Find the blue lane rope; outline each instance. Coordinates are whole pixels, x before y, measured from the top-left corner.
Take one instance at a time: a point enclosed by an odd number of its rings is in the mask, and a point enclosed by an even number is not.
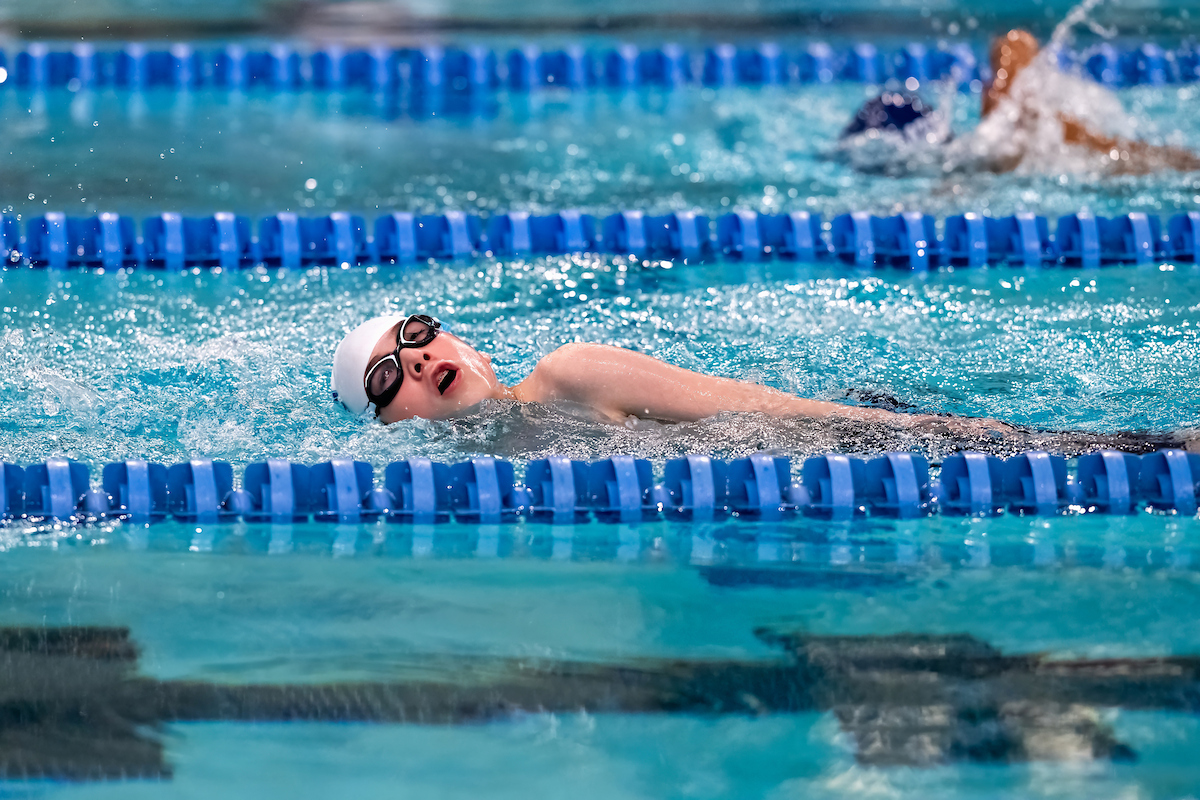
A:
[[[362,89],[379,92],[405,91],[476,93],[500,90],[521,91],[545,87],[630,89],[645,85],[667,87],[698,84],[711,87],[819,83],[843,80],[873,84],[950,79],[977,92],[985,70],[976,51],[968,43],[940,41],[932,44],[912,43],[891,51],[867,42],[836,48],[820,41],[796,46],[767,43],[751,46],[716,44],[694,51],[675,45],[644,49],[628,44],[596,50],[577,45],[545,51],[532,44],[501,52],[478,46],[401,48],[332,46],[307,52],[282,41],[265,46],[227,45],[210,49],[183,42],[164,47],[132,42],[109,50],[84,41],[63,49],[33,42],[13,53],[0,53],[3,83],[38,89],[65,87],[76,89],[114,87],[138,90],[158,87],[179,90],[207,87],[232,90],[259,88],[274,91]],[[1173,49],[1147,42],[1125,50],[1106,43],[1078,52],[1062,50],[1060,63],[1111,87],[1193,82],[1200,79],[1200,53],[1192,42]]]
[[[259,50],[234,44],[209,50],[180,42],[162,50],[134,42],[109,51],[84,42],[62,50],[34,42],[0,61],[12,84],[30,88],[74,87],[167,88],[181,90],[204,87],[238,90],[260,87],[273,91],[362,89],[385,92],[407,89],[472,93],[501,90],[526,91],[540,87],[591,88],[633,88],[644,85],[668,87],[696,84],[714,87],[795,83],[827,83],[838,79],[880,84],[889,79],[922,81],[951,77],[964,86],[979,77],[976,54],[967,43],[910,44],[896,51],[883,51],[866,42],[838,50],[820,41],[792,49],[769,43],[746,48],[720,43],[695,52],[675,45],[643,50],[629,44],[593,51],[578,45],[544,51],[532,44],[500,52],[483,47],[345,48],[337,45],[306,52],[280,42]]]
[[[1200,211],[1175,214],[1164,225],[1159,216],[1138,212],[1106,217],[1083,212],[1059,217],[1052,231],[1047,218],[1026,212],[998,218],[972,213],[949,216],[940,224],[933,216],[911,211],[884,218],[859,211],[835,216],[827,226],[820,214],[802,211],[774,215],[739,209],[715,219],[691,211],[654,215],[631,209],[599,219],[574,209],[543,215],[514,212],[483,217],[458,211],[429,216],[400,212],[382,215],[369,225],[363,217],[343,212],[312,218],[285,211],[260,219],[255,227],[249,218],[226,212],[195,218],[167,212],[142,221],[140,235],[132,218],[110,213],[81,218],[51,212],[20,223],[14,215],[0,215],[0,258],[5,266],[159,269],[342,266],[369,264],[409,265],[435,260],[593,253],[695,262],[717,257],[747,261],[778,259],[806,262],[831,261],[859,267],[892,266],[913,270],[950,266],[1016,265],[1097,267],[1108,264],[1144,264],[1167,260],[1196,263],[1200,238]]]
[[[171,518],[186,522],[366,522],[381,519],[402,523],[427,524],[450,522],[497,524],[526,520],[556,524],[607,522],[631,524],[658,519],[710,521],[731,516],[773,522],[797,515],[848,521],[864,515],[908,519],[931,515],[990,516],[999,514],[1054,515],[1070,511],[1126,515],[1145,509],[1195,516],[1200,498],[1200,455],[1170,449],[1139,456],[1109,450],[1079,456],[1072,474],[1064,457],[1035,450],[1004,459],[966,451],[944,459],[938,481],[931,481],[928,461],[921,455],[898,451],[869,459],[834,454],[807,458],[795,477],[788,457],[764,453],[727,461],[696,454],[669,460],[656,483],[650,461],[622,455],[589,463],[558,455],[529,462],[522,483],[517,483],[511,462],[482,456],[449,466],[418,457],[387,464],[380,487],[369,463],[338,459],[311,466],[275,459],[246,466],[236,490],[231,464],[202,459],[166,466],[136,459],[104,465],[99,489],[91,485],[87,464],[56,457],[27,467],[0,464],[0,516],[77,522],[113,518],[145,523]]]

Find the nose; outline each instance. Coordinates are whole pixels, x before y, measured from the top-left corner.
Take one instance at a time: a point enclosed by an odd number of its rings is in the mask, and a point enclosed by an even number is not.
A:
[[[430,361],[430,356],[418,349],[412,348],[407,348],[400,351],[400,361],[404,371],[406,380],[421,380],[425,371],[424,366],[425,362]]]

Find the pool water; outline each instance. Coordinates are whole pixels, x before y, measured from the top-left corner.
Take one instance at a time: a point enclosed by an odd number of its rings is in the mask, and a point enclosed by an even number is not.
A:
[[[1051,217],[1087,209],[1101,215],[1137,210],[1166,215],[1195,207],[1200,180],[1188,172],[1119,177],[1075,172],[1072,162],[1041,174],[941,173],[940,164],[888,179],[858,172],[834,154],[838,136],[860,105],[879,88],[837,83],[751,89],[682,88],[669,91],[500,93],[471,103],[464,99],[348,93],[112,92],[0,91],[0,117],[8,134],[7,148],[0,150],[0,179],[13,188],[4,210],[27,217],[57,209],[76,216],[111,210],[141,218],[170,210],[199,214],[223,209],[254,216],[287,210],[314,215],[340,209],[373,217],[384,211],[552,212],[577,207],[599,214],[631,208],[654,212],[694,209],[713,215],[739,206],[769,212],[804,209],[831,216],[854,209],[887,214],[909,208],[940,216],[972,210],[999,216],[1026,209]],[[1200,150],[1200,122],[1193,111],[1199,85],[1123,89],[1118,95],[1141,137]],[[931,88],[926,92],[952,119],[960,136],[977,124],[979,95]]]
[[[1197,267],[1183,263],[1095,270],[949,269],[921,275],[806,264],[675,264],[594,255],[307,271],[65,272],[13,269],[0,275],[0,458],[25,464],[62,454],[93,465],[138,457],[169,464],[201,456],[243,465],[274,456],[310,463],[347,455],[375,465],[419,455],[445,462],[494,453],[517,463],[554,453],[589,460],[630,453],[656,462],[695,451],[729,458],[771,448],[799,460],[814,453],[918,450],[938,460],[958,443],[884,430],[850,432],[738,414],[685,425],[607,426],[560,411],[491,403],[461,420],[378,425],[348,418],[327,397],[330,354],[343,332],[374,313],[433,311],[456,333],[491,353],[501,381],[518,382],[541,356],[570,341],[609,341],[682,366],[829,400],[864,391],[888,393],[929,411],[988,416],[1043,430],[1168,431],[1200,425]],[[1142,515],[819,521],[478,526],[101,524],[77,527],[16,521],[0,530],[0,621],[7,626],[128,626],[144,677],[232,684],[318,684],[427,678],[466,683],[479,659],[563,660],[618,665],[654,659],[775,659],[780,651],[755,631],[831,636],[969,635],[1006,653],[1068,658],[1139,658],[1200,653],[1194,609],[1200,594],[1200,527],[1193,517]],[[754,91],[504,96],[477,114],[435,114],[377,105],[368,95],[3,94],[0,107],[10,144],[0,163],[14,214],[233,210],[242,213],[420,210],[721,209],[957,212],[1191,211],[1200,192],[1197,176],[1172,173],[1137,179],[1075,173],[861,175],[829,152],[866,89],[837,85]],[[167,724],[144,733],[163,741],[170,780],[66,783],[9,780],[0,791],[15,796],[356,796],[803,797],[1194,796],[1200,789],[1194,758],[1200,723],[1190,714],[1103,708],[1095,718],[1139,756],[1132,764],[1095,758],[883,767],[858,763],[855,742],[832,713],[643,714],[530,711],[462,725],[195,722]],[[1200,148],[1194,86],[1123,91],[1144,135]],[[954,99],[959,131],[975,124],[975,95]],[[992,445],[1001,454],[1038,442],[1033,438]]]
[[[566,532],[542,525],[502,531],[493,557],[473,527],[339,531],[334,544],[331,526],[300,526],[286,533],[249,528],[205,531],[167,523],[143,533],[124,529],[41,535],[39,547],[17,547],[4,554],[5,624],[129,625],[141,649],[141,674],[227,683],[324,683],[341,680],[395,680],[430,671],[429,658],[509,656],[626,663],[643,657],[768,659],[774,653],[752,634],[757,627],[814,634],[968,633],[1010,652],[1046,651],[1058,657],[1104,658],[1194,652],[1198,631],[1185,610],[1197,601],[1197,573],[1185,565],[1196,540],[1196,521],[1143,517],[1115,524],[1105,518],[946,520],[839,527],[827,524],[682,526],[648,525],[630,531],[595,525]],[[195,797],[232,783],[247,796],[282,793],[316,797],[351,786],[363,796],[464,796],[559,791],[567,785],[582,797],[777,795],[838,797],[869,790],[900,796],[988,797],[1017,792],[1118,797],[1133,792],[1186,797],[1199,779],[1189,755],[1200,732],[1193,716],[1121,711],[1104,714],[1117,736],[1140,754],[1136,764],[1093,762],[881,768],[856,765],[853,746],[832,716],[810,713],[765,716],[529,714],[484,724],[447,727],[296,723],[193,723],[162,729],[172,780],[56,787],[54,795]],[[907,544],[915,558],[901,567],[892,558],[847,565],[790,560],[805,547],[815,554],[821,546],[855,552]],[[1030,548],[1032,542],[1057,555],[1044,562],[987,563]],[[51,792],[49,785],[10,784],[17,794]]]
[[[392,268],[168,274],[146,271],[112,274],[10,270],[0,284],[5,359],[0,376],[4,459],[27,464],[56,452],[97,464],[137,457],[171,463],[203,456],[242,465],[274,456],[312,463],[346,455],[382,466],[418,454],[451,463],[474,453],[493,453],[521,461],[557,453],[590,460],[622,452],[660,461],[693,451],[734,458],[772,447],[796,457],[835,450],[858,452],[917,448],[936,458],[956,444],[882,429],[866,444],[845,439],[821,424],[728,414],[694,424],[613,426],[555,410],[494,401],[460,420],[379,426],[350,418],[328,399],[329,356],[343,332],[368,313],[436,312],[456,333],[492,355],[499,379],[511,385],[524,377],[538,358],[571,341],[605,341],[646,352],[684,367],[766,384],[800,395],[837,400],[855,392],[886,393],[930,412],[986,416],[1047,430],[1169,431],[1200,424],[1195,397],[1200,365],[1193,356],[1200,331],[1200,297],[1192,264],[1077,270],[963,269],[913,276],[896,270],[862,274],[829,267],[632,264],[620,258],[570,256],[519,262],[490,260],[406,270]],[[998,454],[1019,450],[1028,441],[995,442]]]

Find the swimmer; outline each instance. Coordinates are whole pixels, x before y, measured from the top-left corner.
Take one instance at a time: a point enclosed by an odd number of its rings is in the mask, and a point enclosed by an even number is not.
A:
[[[492,368],[490,357],[442,328],[437,319],[424,315],[378,317],[359,325],[340,342],[334,355],[331,385],[335,399],[356,416],[370,412],[384,425],[417,417],[434,420],[463,416],[488,399],[555,406],[609,424],[626,424],[644,420],[668,423],[694,422],[727,412],[764,414],[776,418],[806,419],[827,427],[875,426],[982,447],[992,443],[1039,444],[1048,440],[1027,437],[1035,432],[991,419],[909,413],[802,398],[759,384],[702,374],[665,363],[648,355],[603,344],[575,343],[564,345],[541,359],[527,378],[512,387],[501,384]],[[1173,434],[1069,434],[1055,434],[1053,448],[1077,452],[1110,447],[1139,453],[1184,441]]]
[[[914,93],[887,91],[864,104],[841,134],[833,154],[860,171],[904,176],[923,171],[944,173],[988,171],[1002,173],[1020,169],[1031,174],[1058,174],[1064,172],[1103,172],[1111,174],[1144,174],[1164,170],[1192,171],[1200,169],[1200,156],[1179,147],[1154,145],[1132,137],[1136,124],[1124,111],[1117,96],[1099,84],[1060,71],[1054,56],[1055,47],[1041,48],[1036,38],[1025,30],[1013,30],[993,43],[990,53],[993,78],[982,95],[982,120],[972,132],[955,138],[947,115],[935,110]],[[1099,132],[1103,128],[1124,128],[1128,136]],[[1074,22],[1068,18],[1060,29]]]
[[[1047,124],[1059,127],[1063,144],[1082,148],[1102,158],[1098,165],[1115,174],[1144,174],[1166,169],[1188,171],[1200,169],[1200,156],[1182,148],[1155,145],[1129,138],[1104,134],[1093,130],[1075,114],[1054,107],[1051,120],[1046,120],[1048,106],[1057,102],[1086,101],[1086,96],[1055,98],[1047,83],[1062,75],[1052,61],[1052,54],[1040,47],[1036,38],[1027,31],[1014,29],[993,42],[990,53],[993,80],[983,93],[982,102],[983,128],[989,118],[1001,118],[1001,124],[1009,128],[1010,138],[1016,139],[1020,133],[1033,132],[1044,134]],[[1022,147],[1010,152],[993,164],[994,171],[1010,171],[1018,166],[1027,148]],[[1058,93],[1070,92],[1070,87],[1064,87]],[[1105,109],[1095,109],[1101,116]]]

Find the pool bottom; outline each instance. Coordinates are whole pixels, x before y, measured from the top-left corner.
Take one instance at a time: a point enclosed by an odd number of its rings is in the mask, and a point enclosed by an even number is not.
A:
[[[1048,652],[1060,657],[1136,657],[1200,653],[1200,636],[1187,614],[1200,584],[1197,519],[1144,514],[1131,517],[1017,517],[775,524],[734,521],[708,527],[671,524],[508,527],[267,525],[70,528],[11,536],[0,564],[0,620],[6,625],[92,625],[129,627],[142,650],[141,671],[158,679],[217,679],[243,683],[390,679],[413,656],[456,654],[506,657],[532,654],[584,661],[631,657],[765,656],[773,652],[755,634],[761,629],[822,635],[967,634],[1009,653]]]
[[[1200,653],[1200,636],[1189,612],[1200,595],[1200,578],[1182,556],[1196,545],[1196,519],[1140,515],[1121,519],[1090,517],[966,519],[776,525],[736,522],[700,529],[668,523],[486,529],[451,524],[422,531],[404,526],[185,526],[73,528],[16,535],[0,563],[0,618],[5,626],[126,626],[140,651],[137,674],[154,680],[240,686],[445,679],[447,664],[493,660],[643,663],[648,659],[769,661],[781,653],[761,632],[823,636],[968,635],[1007,654],[1045,652],[1055,659],[1137,658]],[[1116,798],[1132,791],[1156,797],[1183,796],[1200,788],[1189,754],[1200,741],[1193,716],[1099,708],[1083,716],[1136,754],[1135,763],[1079,758],[1014,765],[866,766],[856,761],[857,746],[837,714],[646,714],[527,713],[451,727],[344,723],[173,723],[161,728],[171,779],[85,784],[8,783],[6,793],[200,797],[220,785],[244,787],[246,795],[326,796],[351,788],[358,796],[460,796],[577,793],[585,797],[836,796],[992,797],[1028,793]],[[339,530],[355,549],[336,549]],[[1037,562],[1038,545],[1056,559]],[[495,533],[497,549],[478,548]]]
[[[1037,763],[1012,766],[959,765],[922,770],[866,768],[856,764],[832,715],[801,714],[748,718],[658,718],[618,715],[536,715],[515,721],[472,728],[369,727],[195,725],[173,726],[170,754],[179,758],[174,784],[144,786],[147,796],[192,796],[236,784],[261,793],[287,791],[295,797],[326,796],[352,787],[357,796],[519,797],[556,795],[568,791],[581,798],[765,796],[830,798],[852,796],[930,797],[1081,796],[1101,798],[1129,796],[1174,797],[1193,794],[1200,779],[1189,750],[1200,738],[1200,726],[1194,717],[1162,714],[1122,713],[1112,720],[1118,733],[1139,748],[1139,763]],[[89,793],[104,794],[104,787],[89,787]],[[135,784],[110,788],[139,789]]]
[[[960,764],[923,769],[866,767],[857,763],[833,714],[802,714],[759,717],[648,717],[636,715],[536,714],[508,721],[468,727],[295,723],[250,724],[200,723],[169,725],[162,732],[173,773],[170,779],[62,785],[41,781],[12,781],[2,785],[6,796],[159,798],[288,796],[298,798],[339,796],[350,791],[357,797],[514,797],[571,795],[582,798],[766,796],[833,798],[855,796],[986,798],[1008,796],[1187,797],[1200,785],[1200,775],[1191,756],[1200,738],[1200,720],[1186,715],[1124,712],[1108,715],[1114,731],[1139,752],[1137,762],[1037,762],[1014,765]]]

